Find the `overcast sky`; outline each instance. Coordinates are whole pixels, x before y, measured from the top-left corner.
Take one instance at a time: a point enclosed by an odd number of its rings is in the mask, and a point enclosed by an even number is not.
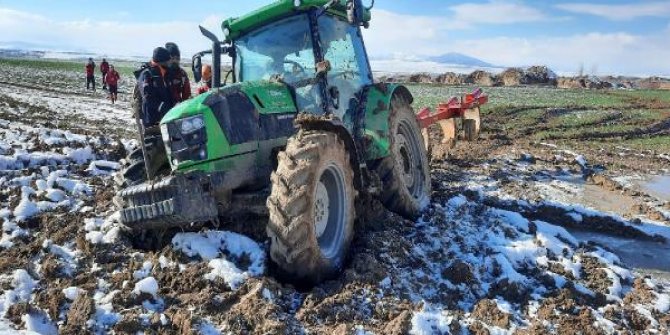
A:
[[[377,0],[371,28],[364,33],[371,56],[407,58],[438,55],[450,52],[460,52],[500,66],[521,66],[545,64],[560,72],[575,72],[582,65],[587,72],[597,74],[670,75],[670,0],[632,1],[628,0],[552,1],[492,0],[486,1],[415,0]],[[20,42],[64,50],[86,51],[110,55],[149,55],[153,48],[167,41],[174,41],[188,54],[209,47],[197,29],[199,23],[221,35],[220,24],[225,17],[241,15],[272,1],[266,0],[141,1],[131,0],[100,1],[96,0],[0,0],[0,46]]]

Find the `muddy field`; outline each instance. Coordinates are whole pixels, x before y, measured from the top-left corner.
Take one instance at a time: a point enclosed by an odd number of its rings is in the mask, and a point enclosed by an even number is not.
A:
[[[218,228],[179,232],[165,237],[163,247],[152,250],[134,248],[117,220],[112,203],[114,176],[126,152],[136,146],[126,93],[115,106],[109,103],[102,92],[86,92],[79,64],[0,60],[0,217],[3,223],[0,241],[0,334],[28,333],[51,334],[134,334],[138,332],[168,334],[547,334],[670,333],[670,244],[670,203],[664,183],[670,172],[670,93],[658,91],[597,91],[536,88],[489,88],[491,103],[484,109],[484,129],[480,139],[448,150],[433,132],[432,201],[417,223],[404,220],[377,205],[359,220],[350,260],[340,276],[310,289],[277,281],[268,258],[263,217],[237,217]],[[473,88],[418,85],[409,87],[416,96],[415,108],[432,104]],[[130,68],[125,68],[121,91],[128,91]],[[39,75],[23,76],[30,69]]]

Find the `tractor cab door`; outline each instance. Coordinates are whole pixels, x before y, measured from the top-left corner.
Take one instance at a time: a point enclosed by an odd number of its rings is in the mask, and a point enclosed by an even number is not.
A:
[[[333,111],[341,120],[349,108],[355,108],[358,104],[356,94],[365,87],[374,83],[360,28],[349,24],[345,19],[329,15],[323,15],[318,19],[319,31],[324,59],[330,62],[331,68],[327,75],[328,91],[331,97],[335,102]]]

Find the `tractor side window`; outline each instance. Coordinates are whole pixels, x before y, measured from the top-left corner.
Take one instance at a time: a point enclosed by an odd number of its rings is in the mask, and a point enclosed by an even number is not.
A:
[[[372,83],[367,57],[361,37],[359,35],[359,29],[340,19],[326,15],[319,18],[319,28],[325,59],[330,62],[332,68],[327,77],[329,86],[337,86],[340,94],[340,108],[334,112],[341,118],[346,112],[355,96],[363,87]]]

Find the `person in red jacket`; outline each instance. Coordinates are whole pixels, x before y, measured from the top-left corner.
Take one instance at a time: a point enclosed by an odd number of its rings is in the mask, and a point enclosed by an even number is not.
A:
[[[102,75],[102,78],[103,90],[107,88],[106,76],[110,69],[110,65],[109,64],[104,57],[100,65],[100,71]]]
[[[120,77],[119,73],[115,70],[114,66],[112,65],[105,78],[106,83],[108,86],[109,93],[109,97],[112,103],[113,104],[114,104],[118,97],[118,82],[120,78]]]
[[[92,84],[92,88],[94,92],[95,90],[95,79],[94,75],[95,65],[92,58],[89,58],[88,62],[85,67],[86,73],[86,89],[88,90]]]
[[[190,81],[187,74],[180,66],[180,51],[178,47],[175,43],[169,42],[165,44],[165,49],[167,49],[170,54],[169,66],[166,81],[167,85],[172,93],[173,99],[176,104],[189,99],[191,96],[191,90]]]

